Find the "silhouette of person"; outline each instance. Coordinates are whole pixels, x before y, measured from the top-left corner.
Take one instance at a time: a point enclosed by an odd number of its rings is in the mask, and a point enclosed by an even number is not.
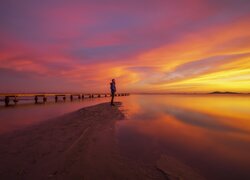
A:
[[[112,79],[112,80],[110,84],[111,96],[111,105],[114,106],[114,98],[116,90],[115,79]]]

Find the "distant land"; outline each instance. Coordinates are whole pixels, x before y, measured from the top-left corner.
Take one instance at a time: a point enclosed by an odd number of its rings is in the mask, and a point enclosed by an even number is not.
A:
[[[228,92],[230,91],[223,92],[219,91],[215,91],[208,94],[242,94],[244,93],[234,92]]]
[[[246,95],[250,95],[250,92],[241,92],[223,91],[214,91],[212,92],[160,92],[130,92],[130,94],[134,94],[149,95],[172,95],[197,95],[214,94],[233,94]],[[90,93],[84,92],[86,93],[72,92],[0,92],[0,96],[13,95],[26,95],[43,94],[47,95],[64,94],[68,95],[73,94],[106,94],[104,93]]]
[[[135,94],[150,95],[165,95],[169,94],[178,95],[200,95],[204,94],[202,95],[207,94],[236,94],[245,95],[249,95],[250,93],[244,92],[245,93],[241,92],[237,92],[225,91],[214,91],[212,92],[176,92],[160,93],[150,93],[146,92],[132,93],[130,94]]]

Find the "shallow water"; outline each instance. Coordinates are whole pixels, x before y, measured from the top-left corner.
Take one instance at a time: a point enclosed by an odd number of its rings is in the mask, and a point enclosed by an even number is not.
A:
[[[54,102],[49,102],[45,104],[35,104],[30,101],[18,103],[16,106],[12,106],[6,107],[4,105],[0,106],[0,134],[5,133],[7,133],[15,130],[24,128],[31,125],[36,124],[43,121],[63,115],[63,114],[75,111],[84,107],[94,105],[103,102],[109,101],[109,98],[95,98],[93,99],[75,100],[72,102],[67,101],[65,102],[60,101],[56,103]]]
[[[127,115],[127,120],[117,122],[117,129],[116,133],[120,147],[126,155],[133,159],[146,163],[155,163],[163,155],[174,157],[185,164],[194,169],[207,179],[250,179],[250,96],[226,95],[134,95],[123,100],[123,109]]]
[[[228,95],[133,95],[124,97],[117,97],[116,100],[124,102],[122,108],[126,115],[126,119],[116,123],[116,135],[118,144],[124,154],[130,158],[148,164],[155,164],[160,158],[163,155],[171,156],[195,170],[208,179],[250,179],[250,96]],[[86,99],[80,101],[40,104],[39,105],[29,104],[18,105],[15,107],[7,107],[0,106],[0,134],[23,128],[76,110],[88,106],[97,104],[101,102],[107,102],[111,98],[97,98],[93,99]]]

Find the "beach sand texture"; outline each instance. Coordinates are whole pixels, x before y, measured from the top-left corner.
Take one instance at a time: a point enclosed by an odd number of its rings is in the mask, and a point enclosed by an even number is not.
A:
[[[88,107],[30,127],[0,136],[0,179],[76,179],[106,179],[108,180],[115,179],[186,179],[184,174],[188,174],[189,179],[191,175],[197,179],[202,179],[197,175],[183,165],[184,169],[177,161],[178,168],[173,169],[175,161],[168,161],[168,157],[164,156],[157,162],[151,165],[140,163],[121,155],[119,148],[116,141],[115,132],[115,121],[124,119],[124,115],[119,109],[121,103],[117,103],[113,108],[109,103],[103,103],[95,106]],[[184,173],[186,168],[189,173]]]

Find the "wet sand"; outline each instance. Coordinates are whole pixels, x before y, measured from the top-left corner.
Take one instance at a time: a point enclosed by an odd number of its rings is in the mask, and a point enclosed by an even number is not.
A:
[[[117,144],[117,140],[115,136],[115,125],[116,121],[123,120],[125,116],[119,108],[122,103],[117,103],[115,107],[111,107],[108,103],[103,103],[98,105],[85,108],[79,110],[24,129],[0,136],[0,179],[88,179],[92,180],[99,179],[105,179],[109,180],[116,179],[188,179],[203,179],[190,168],[172,158],[163,155],[158,161],[152,164],[145,164],[126,157],[122,154]]]

